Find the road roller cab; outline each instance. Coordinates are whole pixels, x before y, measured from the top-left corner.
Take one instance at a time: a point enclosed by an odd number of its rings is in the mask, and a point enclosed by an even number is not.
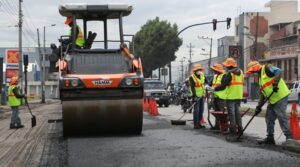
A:
[[[62,16],[72,18],[72,26],[75,31],[77,27],[82,27],[83,36],[86,42],[82,48],[75,47],[75,33],[73,36],[71,44],[66,48],[60,47],[61,51],[57,65],[59,69],[59,77],[60,97],[62,102],[63,128],[64,136],[83,134],[123,133],[131,133],[140,134],[142,130],[143,115],[142,110],[143,86],[143,77],[141,60],[133,56],[125,44],[122,21],[123,17],[128,15],[132,12],[132,7],[127,5],[97,5],[75,4],[67,4],[59,7],[59,11]],[[61,36],[61,40],[64,38],[69,36]],[[94,37],[96,32],[98,39]],[[97,26],[99,22],[101,26]],[[88,37],[92,34],[92,38]]]

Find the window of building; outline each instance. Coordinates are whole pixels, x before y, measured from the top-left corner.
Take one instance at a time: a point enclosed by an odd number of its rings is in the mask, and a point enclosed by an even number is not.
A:
[[[281,69],[281,61],[277,61],[277,67]]]
[[[239,34],[239,25],[236,25],[236,36],[240,35]]]

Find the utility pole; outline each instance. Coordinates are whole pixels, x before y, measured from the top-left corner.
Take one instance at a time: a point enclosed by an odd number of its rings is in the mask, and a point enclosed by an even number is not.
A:
[[[179,62],[181,62],[181,75],[182,73],[181,77],[181,81],[185,80],[184,79],[184,68],[183,64],[184,60],[183,59]]]
[[[41,80],[42,94],[42,98],[41,103],[45,103],[45,64],[46,50],[45,45],[46,41],[45,36],[45,25],[43,28],[43,47],[42,62],[41,70],[42,76]]]
[[[253,59],[256,60],[257,58],[257,45],[258,31],[259,17],[258,19],[259,15],[259,12],[257,12],[256,21],[256,27],[255,38],[253,52]]]
[[[40,43],[39,29],[37,29],[38,44],[38,49],[40,61],[39,63],[40,65],[40,71],[42,68],[42,57]],[[42,82],[41,85],[41,91],[44,92],[44,88]],[[42,71],[40,75],[41,80],[41,82],[43,77],[42,73]],[[45,103],[45,101],[43,101],[43,96],[41,102],[41,103]]]
[[[22,12],[22,8],[21,3],[22,5],[22,0],[19,0],[19,25],[18,23],[19,31],[19,46],[18,51],[19,49],[19,63],[18,61],[19,67],[18,74],[20,78],[22,78],[23,69],[22,62],[23,62],[22,59],[23,59],[22,52],[22,25],[23,21],[22,19],[23,15]],[[21,88],[21,92],[23,92],[23,79],[21,79]]]
[[[189,73],[191,71],[192,67],[191,68],[192,62],[192,54],[193,50],[191,50],[195,47],[190,43],[187,47],[189,48],[189,61],[188,59],[189,63]]]

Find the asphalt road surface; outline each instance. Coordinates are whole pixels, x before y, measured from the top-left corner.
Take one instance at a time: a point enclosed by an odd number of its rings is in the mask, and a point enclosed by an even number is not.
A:
[[[62,126],[61,122],[53,123],[48,123],[47,120],[60,118],[61,108],[59,102],[38,107],[33,109],[34,113],[37,115],[38,125],[33,129],[29,127],[30,116],[26,113],[21,115],[27,128],[19,130],[8,130],[7,125],[9,118],[1,120],[2,125],[0,141],[0,166],[50,166],[91,167],[95,166],[99,167],[124,167],[163,167],[176,166],[180,167],[189,166],[219,166],[226,167],[239,166],[248,167],[252,166],[277,167],[287,166],[292,167],[300,167],[300,158],[299,154],[288,152],[279,147],[264,146],[258,145],[251,139],[246,139],[242,142],[236,143],[227,142],[224,135],[213,133],[207,129],[194,130],[191,126],[171,126],[170,122],[164,118],[149,116],[146,112],[144,115],[144,123],[142,135],[136,136],[91,136],[67,138],[62,138]]]

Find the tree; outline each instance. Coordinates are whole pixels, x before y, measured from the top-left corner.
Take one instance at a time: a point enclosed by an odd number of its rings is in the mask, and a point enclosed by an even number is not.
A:
[[[153,20],[149,20],[146,24],[141,27],[141,30],[136,33],[135,38],[135,46],[136,56],[140,57],[142,61],[143,67],[144,76],[150,78],[152,71],[160,67],[163,67],[171,61],[174,61],[176,58],[175,53],[182,44],[182,40],[176,36],[178,29],[176,24],[171,25],[168,21],[160,21],[158,17]]]

